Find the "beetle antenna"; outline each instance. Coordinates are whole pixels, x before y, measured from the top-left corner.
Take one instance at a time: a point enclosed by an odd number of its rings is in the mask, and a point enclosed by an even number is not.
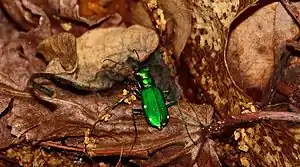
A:
[[[136,50],[134,48],[133,52],[134,51],[139,61],[140,61],[140,58]]]
[[[187,126],[187,124],[185,120],[184,116],[180,109],[180,105],[178,102],[178,109],[181,116],[183,122],[188,135],[188,136],[194,145],[198,145],[197,144],[192,138]]]
[[[123,64],[120,64],[120,63],[110,59],[107,58],[103,60],[103,62],[108,61],[110,61],[116,64],[121,65]]]

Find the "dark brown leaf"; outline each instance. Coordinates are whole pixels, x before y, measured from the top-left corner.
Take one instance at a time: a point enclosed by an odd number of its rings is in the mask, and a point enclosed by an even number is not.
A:
[[[0,149],[3,148],[5,148],[11,144],[15,138],[12,136],[11,135],[10,129],[7,128],[7,119],[9,116],[7,115],[10,111],[9,105],[12,104],[12,99],[2,94],[0,94],[0,99],[1,97],[0,104],[0,138],[1,136],[0,145]]]
[[[21,26],[23,28],[27,30],[29,30],[33,28],[38,25],[38,17],[36,16],[34,16],[26,10],[23,5],[21,0],[12,1],[8,0],[4,0],[0,2],[4,8],[15,22]]]
[[[26,40],[18,38],[16,38],[8,43],[5,47],[0,48],[0,65],[1,63],[0,70],[0,80],[2,84],[4,84],[8,85],[13,88],[19,90],[23,90],[27,88],[27,81],[31,74],[42,70],[45,68],[45,64],[39,59],[35,57],[34,58],[33,46],[32,45],[28,45]]]
[[[222,166],[220,162],[217,154],[215,148],[215,142],[213,140],[209,139],[207,139],[205,143],[203,145],[199,154],[198,153],[197,163],[198,167],[220,167]]]
[[[187,134],[187,129],[191,136],[197,143],[202,141],[201,132],[202,125],[198,123],[197,118],[195,121],[195,112],[205,112],[208,110],[199,110],[194,111],[188,104],[182,103],[181,105],[172,107],[170,111],[170,120],[168,125],[164,130],[159,131],[149,126],[142,115],[135,117],[137,129],[137,140],[132,150],[131,149],[134,141],[135,133],[131,108],[139,108],[139,105],[130,106],[128,105],[121,105],[115,109],[106,113],[112,116],[105,122],[99,122],[90,137],[85,138],[86,146],[90,155],[118,155],[123,148],[123,156],[132,155],[136,157],[147,157],[151,156],[154,160],[162,154],[166,157],[163,161],[149,161],[141,163],[155,163],[160,164],[168,163],[187,153],[190,157],[190,152],[191,148],[195,147]],[[12,134],[18,137],[24,136],[27,141],[41,141],[57,139],[67,136],[75,136],[79,137],[85,135],[88,129],[92,127],[97,118],[97,115],[101,115],[105,114],[104,108],[116,101],[117,97],[108,97],[98,96],[95,94],[83,96],[75,96],[67,92],[61,94],[57,94],[58,98],[51,98],[39,96],[44,100],[56,106],[52,111],[48,109],[37,101],[33,101],[32,97],[25,93],[17,92],[12,92],[5,90],[10,94],[14,94],[14,104],[8,124],[12,127]],[[184,118],[188,125],[186,130],[179,109],[184,114]],[[83,141],[77,147],[84,149]],[[172,152],[172,156],[165,156],[171,154]],[[171,153],[169,149],[173,150]],[[68,99],[67,101],[62,99]]]

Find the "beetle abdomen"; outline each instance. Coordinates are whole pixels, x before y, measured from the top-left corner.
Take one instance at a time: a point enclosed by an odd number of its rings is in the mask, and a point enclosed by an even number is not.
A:
[[[155,87],[149,87],[151,88],[147,88],[141,91],[142,99],[142,107],[144,111],[145,116],[148,123],[152,126],[159,129],[162,129],[168,122],[169,117],[168,110],[165,104],[165,100],[163,94],[161,90]]]

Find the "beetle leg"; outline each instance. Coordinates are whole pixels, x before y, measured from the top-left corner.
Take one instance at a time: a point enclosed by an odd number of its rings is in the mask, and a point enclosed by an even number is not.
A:
[[[168,102],[166,105],[167,109],[168,108],[176,104],[178,102],[176,101],[170,101],[172,102]]]
[[[143,114],[143,110],[141,109],[132,109],[132,115],[134,128],[135,132],[133,144],[131,148],[130,154],[137,140],[137,137],[138,133],[136,124],[135,119],[135,115],[142,115]]]
[[[178,103],[178,109],[183,122],[187,133],[189,138],[190,138],[193,144],[196,145],[198,144],[193,140],[193,139],[188,129],[187,122],[186,122],[183,114],[180,109],[180,103]]]
[[[143,110],[141,109],[132,109],[133,114],[136,115],[143,115]]]
[[[170,90],[163,90],[162,92],[167,95],[170,94]]]
[[[170,90],[165,90],[163,91],[162,91],[164,95],[165,100],[170,94]]]
[[[129,90],[129,95],[131,93],[136,96],[140,101],[141,98],[141,94],[140,90],[136,88],[137,89],[133,89],[128,86],[126,86],[126,89]]]
[[[139,90],[135,89],[134,91],[133,89],[133,94],[139,99],[141,99],[141,92]]]

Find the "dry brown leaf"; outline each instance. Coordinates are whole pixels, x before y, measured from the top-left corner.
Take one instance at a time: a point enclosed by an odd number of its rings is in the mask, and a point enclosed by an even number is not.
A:
[[[9,14],[15,21],[18,24],[25,29],[29,30],[35,27],[39,24],[39,19],[34,12],[31,13],[29,12],[26,4],[30,4],[35,6],[46,13],[51,17],[55,16],[74,20],[86,23],[90,26],[97,24],[105,20],[109,17],[115,15],[116,13],[120,13],[122,17],[125,17],[129,12],[126,7],[125,3],[119,0],[109,1],[82,0],[78,1],[68,0],[59,1],[55,0],[44,1],[28,0],[18,0],[16,1],[1,1],[1,3]]]
[[[222,165],[218,157],[215,146],[215,142],[213,140],[209,139],[207,139],[205,143],[203,145],[201,149],[201,153],[198,155],[197,162],[198,167],[221,167]]]
[[[38,26],[30,30],[28,34],[29,36],[30,34],[31,38],[35,38],[35,40],[39,42],[40,41],[50,36],[51,35],[50,22],[49,18],[48,17],[44,11],[39,7],[30,2],[30,0],[22,0],[22,6],[23,6],[28,10],[30,11],[32,15],[39,16],[38,21]]]
[[[109,112],[112,116],[105,122],[99,122],[95,128],[87,143],[86,147],[89,154],[93,156],[106,155],[113,155],[117,156],[123,148],[123,156],[127,156],[132,155],[136,157],[152,157],[147,161],[138,161],[142,164],[157,164],[158,166],[176,160],[180,157],[185,155],[194,161],[196,157],[191,155],[199,154],[196,152],[201,152],[199,144],[195,146],[187,134],[187,129],[193,139],[199,143],[203,140],[201,125],[196,118],[196,113],[209,111],[201,107],[191,108],[191,104],[181,103],[180,106],[175,106],[170,109],[170,120],[168,125],[164,130],[159,131],[149,126],[143,116],[136,116],[135,120],[138,132],[137,135],[137,140],[132,150],[131,149],[134,140],[135,132],[132,117],[132,106],[126,105],[121,105],[115,109]],[[21,138],[25,137],[26,141],[42,141],[59,139],[63,137],[78,137],[81,141],[76,144],[77,150],[82,151],[84,147],[82,138],[80,137],[84,135],[86,130],[92,127],[97,118],[98,113],[104,112],[105,106],[111,105],[119,97],[109,96],[101,96],[94,94],[79,96],[62,90],[57,98],[52,98],[40,96],[41,99],[50,103],[55,106],[52,110],[42,105],[37,101],[33,101],[33,97],[26,93],[1,88],[3,94],[14,97],[14,105],[11,111],[8,120],[8,124],[12,129],[11,133],[16,136]],[[185,128],[179,109],[183,114],[189,129]],[[133,108],[139,108],[139,105],[134,104]],[[156,161],[157,157],[162,161]],[[160,158],[162,153],[164,159]],[[210,115],[204,113],[202,115]],[[43,144],[47,145],[47,142]],[[197,149],[192,148],[197,147]]]
[[[84,22],[90,26],[97,24],[104,20],[112,15],[115,11],[110,11],[104,7],[108,4],[102,4],[98,2],[106,3],[110,4],[112,1],[103,2],[105,1],[86,0],[78,0],[80,1],[65,0],[58,3],[54,1],[50,2],[51,5],[55,6],[55,8],[59,14],[58,15],[62,17]]]
[[[214,110],[212,106],[208,105],[194,105],[192,106],[193,108],[198,107],[198,108],[194,110],[199,111],[204,111],[202,112],[196,112],[197,116],[198,119],[200,123],[204,126],[208,126],[212,123],[213,119]]]
[[[74,37],[70,38],[70,40],[63,42],[60,38],[65,38],[66,34],[55,36],[42,42],[38,48],[40,52],[45,54],[46,59],[50,61],[45,72],[48,74],[54,74],[56,78],[62,79],[72,83],[79,89],[94,90],[101,90],[110,88],[116,81],[121,81],[132,73],[122,65],[130,58],[139,61],[145,60],[156,48],[158,46],[159,40],[156,32],[151,29],[136,25],[128,28],[123,28],[119,27],[113,28],[98,28],[87,32],[80,37],[76,39],[76,49],[75,44]],[[139,57],[135,54],[134,50],[136,50]],[[73,53],[71,52],[69,47],[72,47]],[[62,67],[67,67],[67,71]],[[112,61],[103,61],[107,59]],[[73,35],[68,35],[66,36],[70,37]]]
[[[4,0],[0,2],[4,8],[15,22],[25,29],[28,30],[38,25],[38,18],[27,11],[22,5],[22,1],[20,0],[12,1],[8,0]]]
[[[19,36],[20,34],[15,28],[11,27],[7,20],[5,22],[5,17],[3,17],[1,12],[1,22],[6,24],[7,27],[1,27],[1,36],[2,42],[0,49],[0,80],[1,90],[4,87],[10,89],[14,91],[25,90],[27,87],[27,81],[31,74],[42,70],[46,67],[43,62],[35,57],[34,58],[35,49],[33,45],[29,44],[27,40]],[[17,144],[20,141],[11,135],[11,129],[7,128],[7,120],[10,116],[10,109],[7,113],[1,116],[0,122],[1,126],[0,134],[1,138],[0,147],[4,148],[8,146],[13,143]],[[12,96],[7,96],[1,91],[1,113],[7,107]],[[11,30],[6,30],[8,27]]]
[[[40,40],[50,36],[51,33],[50,28],[50,22],[44,11],[42,9],[35,5],[29,0],[25,0],[19,1],[21,0],[18,0],[14,1],[1,1],[2,4],[6,10],[10,15],[16,22],[18,24],[23,28],[27,30],[31,30],[32,33],[31,36],[38,38],[34,40]]]
[[[11,144],[15,138],[11,135],[10,129],[7,128],[7,119],[9,116],[8,114],[10,111],[9,105],[13,103],[13,99],[6,96],[2,94],[0,96],[1,97],[0,106],[0,135],[1,139],[0,144],[0,149],[3,148],[5,148]]]
[[[5,16],[3,12],[3,9],[0,9],[0,22],[1,20],[0,27],[0,48],[1,48],[11,40],[12,40],[18,36],[19,34],[19,33],[14,26]]]
[[[136,2],[138,3],[133,3],[130,5],[132,14],[132,23],[135,24],[142,25],[142,26],[154,29],[155,28],[152,22],[151,18],[144,2],[140,1]]]
[[[177,61],[179,62],[180,55],[185,46],[187,40],[191,32],[191,16],[189,8],[186,1],[184,0],[158,0],[157,4],[159,9],[163,10],[165,17],[165,19],[169,22],[174,22],[174,24],[172,24],[173,32],[172,34],[174,35],[172,39],[173,40],[173,44],[174,54]]]
[[[27,41],[24,40],[20,38],[16,38],[5,45],[5,47],[0,48],[0,55],[1,53],[0,60],[0,82],[4,84],[8,85],[13,88],[19,90],[25,90],[27,87],[27,83],[28,79],[32,73],[35,73],[45,69],[45,64],[39,59],[35,57],[34,56],[35,50],[32,45],[28,45]]]
[[[268,84],[274,69],[274,63],[277,62],[278,56],[277,56],[280,52],[281,47],[285,42],[285,40],[292,39],[298,32],[298,27],[294,24],[292,19],[279,2],[274,2],[259,9],[253,13],[249,13],[250,17],[247,18],[234,29],[231,33],[228,46],[227,59],[229,69],[235,81],[243,90],[247,91],[253,95],[251,92],[255,89],[257,89],[260,96]],[[256,101],[260,101],[260,97],[254,97]]]
[[[41,53],[44,57],[47,62],[49,62],[53,59],[57,57],[61,65],[65,71],[70,72],[74,71],[74,70],[77,66],[78,58],[76,48],[76,40],[75,36],[69,33],[59,33],[61,34],[54,35],[42,41],[37,47],[37,52]]]

